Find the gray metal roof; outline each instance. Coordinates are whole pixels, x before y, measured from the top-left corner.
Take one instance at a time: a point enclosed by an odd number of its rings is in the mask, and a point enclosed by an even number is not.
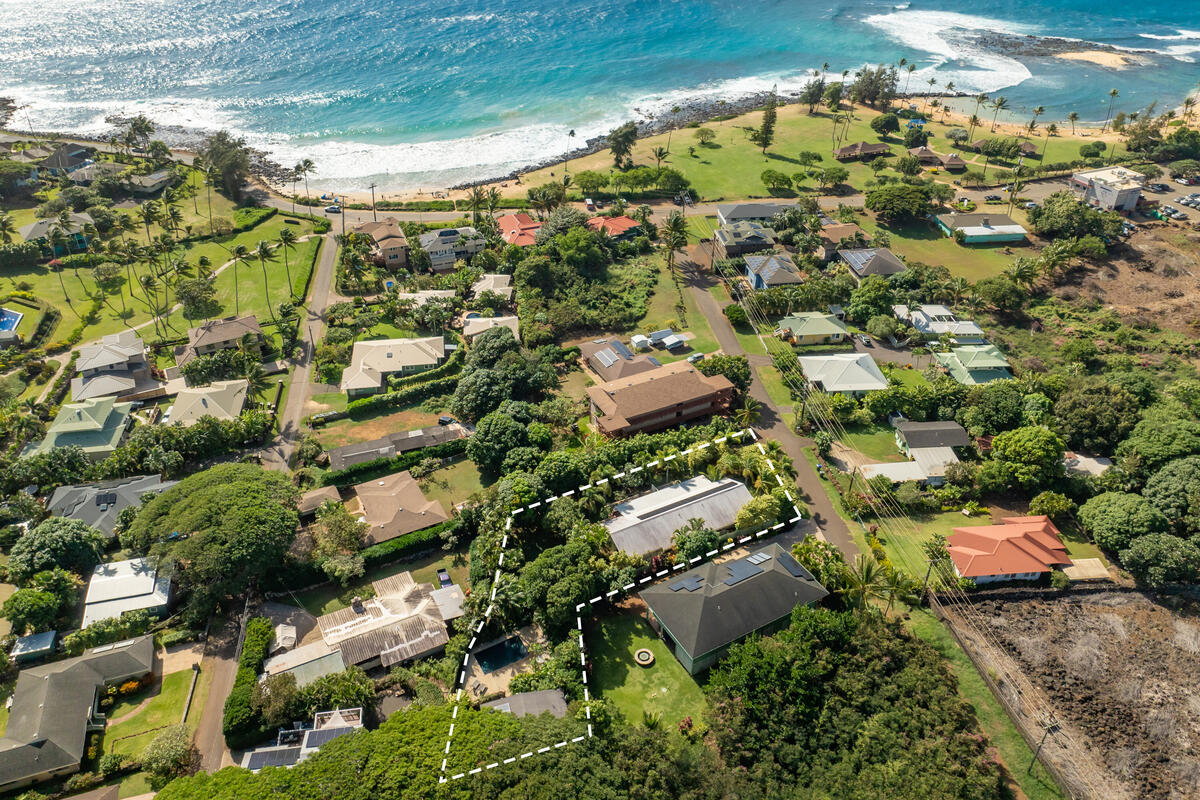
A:
[[[860,277],[872,275],[886,276],[904,271],[907,266],[886,248],[867,248],[861,249],[839,250],[838,254],[850,267],[854,273]]]
[[[563,692],[559,690],[543,690],[516,694],[484,703],[480,707],[493,709],[520,717],[548,713],[557,718],[564,718],[567,711],[567,704]]]
[[[639,595],[674,640],[694,659],[725,646],[788,615],[797,605],[817,602],[828,594],[824,587],[781,546],[772,544],[741,559],[720,563],[711,562],[647,588]]]
[[[895,428],[910,448],[947,447],[965,447],[970,445],[970,439],[964,428],[958,423],[951,421],[921,422],[903,421],[895,424]]]
[[[617,548],[628,553],[643,555],[671,548],[673,533],[686,525],[689,520],[695,518],[703,519],[710,529],[719,530],[732,526],[739,510],[751,500],[751,494],[744,484],[728,478],[714,482],[703,476],[695,476],[618,505],[614,508],[617,516],[604,524]]]
[[[384,457],[389,458],[402,453],[466,437],[469,433],[459,424],[431,426],[426,428],[392,433],[378,439],[348,445],[328,451],[331,469],[340,469]]]
[[[161,492],[175,485],[176,481],[164,481],[157,475],[131,477],[101,482],[57,487],[46,505],[52,515],[79,520],[101,531],[107,536],[113,536],[115,524],[120,513],[126,507],[140,505],[142,496],[149,492]]]

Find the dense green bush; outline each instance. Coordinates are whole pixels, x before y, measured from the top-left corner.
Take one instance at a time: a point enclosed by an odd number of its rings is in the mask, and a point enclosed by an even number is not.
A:
[[[247,622],[246,631],[234,684],[224,706],[223,731],[228,746],[232,748],[242,748],[258,743],[268,733],[261,718],[254,710],[251,704],[251,694],[259,672],[267,656],[274,634],[271,621],[264,617],[254,617]]]
[[[460,523],[456,518],[363,549],[359,554],[363,558],[365,567],[372,568],[399,559],[404,556],[434,547],[441,539],[443,533],[458,528]]]
[[[278,214],[278,209],[274,208],[250,207],[239,207],[234,210],[233,217],[234,232],[238,233],[252,229],[264,221]]]
[[[390,458],[380,458],[347,467],[341,470],[331,470],[322,477],[322,485],[343,487],[363,482],[379,476],[390,474],[410,468],[425,458],[449,458],[463,454],[466,449],[467,439],[459,439],[404,453]]]
[[[422,383],[396,391],[378,394],[354,400],[348,404],[347,410],[352,416],[358,413],[369,412],[402,406],[421,401],[434,396],[450,393],[457,387],[458,377],[451,376]]]

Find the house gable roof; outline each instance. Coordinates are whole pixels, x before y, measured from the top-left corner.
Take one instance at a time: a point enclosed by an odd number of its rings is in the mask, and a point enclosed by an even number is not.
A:
[[[906,269],[906,265],[887,248],[865,248],[859,249],[838,250],[838,256],[846,262],[854,274],[861,278],[871,275],[886,276],[902,272]]]
[[[680,361],[658,367],[652,370],[586,388],[591,401],[603,416],[614,422],[624,421],[661,410],[710,397],[719,392],[732,391],[732,384],[723,375],[707,376],[685,361]]]
[[[909,448],[948,447],[967,447],[971,442],[966,430],[957,422],[949,421],[921,422],[902,421],[896,423],[895,427]]]
[[[848,330],[841,320],[831,314],[825,314],[818,312],[803,312],[780,319],[776,326],[778,330],[791,332],[793,336],[831,336],[839,334],[847,334]]]
[[[377,544],[443,522],[449,519],[440,502],[426,498],[416,480],[407,470],[357,485],[354,490],[360,504],[363,518],[370,526],[367,536],[368,544]]]
[[[614,509],[616,516],[604,523],[617,549],[640,556],[671,548],[673,533],[694,518],[702,519],[710,529],[719,530],[733,526],[738,511],[753,498],[743,483],[727,478],[715,482],[704,476],[696,476],[619,504]]]
[[[127,507],[140,505],[142,497],[148,492],[161,492],[175,485],[176,481],[163,481],[159,475],[125,478],[95,483],[61,486],[55,489],[47,502],[47,507],[52,515],[79,520],[112,537],[119,512]]]
[[[819,383],[824,391],[831,392],[856,391],[869,391],[885,389],[889,383],[868,353],[838,353],[836,354],[801,357],[798,360],[809,382]]]
[[[966,578],[1048,572],[1055,566],[1068,565],[1071,561],[1058,530],[1047,516],[1006,517],[999,525],[976,526],[956,528],[947,539],[947,550],[960,575]]]
[[[803,277],[791,257],[785,254],[772,253],[765,255],[748,255],[744,257],[748,271],[757,275],[767,285],[774,285],[797,284],[803,282]]]
[[[185,388],[179,392],[171,411],[171,422],[187,426],[199,421],[203,416],[211,416],[219,420],[227,420],[236,419],[241,413],[247,399],[249,383],[244,379],[217,381],[205,387]]]

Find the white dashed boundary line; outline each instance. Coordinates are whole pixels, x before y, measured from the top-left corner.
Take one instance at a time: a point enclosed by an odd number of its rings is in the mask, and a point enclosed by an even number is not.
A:
[[[747,428],[648,463],[611,476],[612,481],[708,447],[713,444],[721,444],[747,435],[757,446],[774,478],[792,505],[794,516],[785,523],[779,523],[725,544],[704,554],[649,573],[620,587],[576,605],[576,632],[580,657],[580,670],[583,686],[588,733],[462,772],[447,775],[447,763],[471,656],[479,635],[489,619],[495,606],[490,601],[482,617],[476,626],[459,669],[455,687],[455,704],[439,773],[439,783],[458,780],[592,738],[591,694],[586,665],[586,654],[583,632],[583,610],[604,602],[609,602],[637,587],[677,571],[694,566],[721,553],[776,532],[803,519],[795,499],[767,454],[765,448],[752,429]],[[511,511],[506,522],[490,599],[495,599],[513,519],[519,514],[607,483],[611,478],[605,478],[555,496],[550,496]]]

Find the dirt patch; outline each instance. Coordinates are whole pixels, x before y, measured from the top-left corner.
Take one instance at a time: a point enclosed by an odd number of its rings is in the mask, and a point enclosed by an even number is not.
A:
[[[417,408],[409,408],[394,413],[363,420],[346,419],[331,423],[317,433],[318,438],[325,449],[377,439],[394,432],[426,427],[436,425],[439,417],[438,413],[425,412]]]
[[[1047,694],[1058,715],[1080,732],[1112,772],[1132,786],[1136,797],[1169,800],[1200,797],[1200,673],[1194,668],[1200,647],[1200,619],[1193,609],[1177,612],[1131,590],[1062,594],[997,593],[974,603],[984,620],[1037,687]]]
[[[1200,231],[1168,223],[1143,223],[1141,228],[1121,246],[1114,248],[1110,259],[1102,265],[1074,271],[1054,292],[1065,298],[1081,297],[1094,299],[1129,320],[1141,317],[1167,329],[1191,333],[1200,322]]]

